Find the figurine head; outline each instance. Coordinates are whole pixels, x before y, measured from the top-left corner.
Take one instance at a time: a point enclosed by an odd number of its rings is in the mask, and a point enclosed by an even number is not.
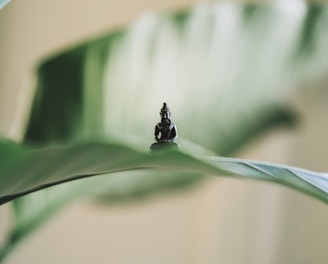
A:
[[[162,120],[165,119],[170,119],[171,112],[170,112],[169,108],[168,108],[166,103],[164,101],[163,106],[161,109],[160,115],[161,115]]]

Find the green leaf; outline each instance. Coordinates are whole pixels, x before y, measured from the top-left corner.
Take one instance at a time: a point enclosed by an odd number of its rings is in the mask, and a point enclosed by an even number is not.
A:
[[[235,176],[268,181],[283,184],[313,196],[328,203],[328,191],[327,178],[325,174],[314,172],[292,167],[252,161],[211,156],[198,157],[189,153],[178,151],[163,151],[153,154],[147,153],[122,145],[110,143],[89,143],[45,149],[34,150],[26,153],[25,157],[11,167],[7,167],[0,172],[0,205],[26,194],[58,184],[95,175],[124,171],[139,170],[148,170],[173,171],[224,176]],[[10,181],[4,176],[11,175]],[[151,177],[158,177],[154,173]]]
[[[310,195],[328,203],[328,180],[327,175],[293,167],[267,163],[239,159],[210,156],[196,156],[190,153],[175,151],[160,151],[154,154],[142,152],[124,145],[109,143],[98,143],[80,144],[27,151],[23,151],[13,143],[0,144],[0,153],[8,152],[8,159],[0,159],[0,204],[5,203],[32,192],[36,193],[15,201],[14,206],[16,214],[15,225],[6,245],[0,252],[0,259],[4,258],[14,247],[19,242],[60,206],[76,196],[91,189],[95,189],[99,192],[106,192],[106,199],[140,194],[151,189],[162,188],[165,183],[170,185],[188,182],[192,179],[196,179],[204,175],[230,176],[248,179],[255,179],[282,184]],[[35,191],[69,181],[74,181],[60,186],[47,192],[35,192]],[[105,175],[78,181],[75,180],[101,174]],[[126,174],[116,173],[128,171],[131,173]],[[9,181],[7,175],[11,175]]]
[[[11,0],[0,0],[0,10],[6,6],[10,1]]]
[[[38,69],[38,85],[24,141],[44,145],[73,144],[65,147],[27,151],[18,146],[4,147],[0,161],[0,191],[2,202],[6,202],[33,191],[60,183],[101,173],[132,170],[130,174],[115,174],[62,185],[57,189],[48,189],[45,193],[39,192],[15,201],[14,205],[16,226],[12,237],[14,242],[20,239],[50,213],[73,197],[86,192],[88,184],[107,190],[106,197],[128,197],[135,194],[147,193],[165,186],[175,186],[181,183],[194,182],[204,173],[219,175],[232,175],[276,182],[301,190],[326,202],[325,177],[313,172],[303,172],[296,169],[251,162],[218,158],[201,158],[199,152],[174,153],[155,156],[116,144],[79,144],[73,143],[82,138],[89,142],[102,138],[113,141],[117,133],[129,143],[131,133],[140,141],[150,140],[157,111],[164,99],[169,102],[182,137],[224,155],[228,155],[264,130],[280,123],[291,123],[291,115],[282,105],[281,100],[289,91],[283,89],[314,76],[321,76],[327,72],[327,60],[322,60],[328,41],[325,24],[327,20],[327,6],[309,7],[293,12],[272,6],[223,5],[199,6],[192,10],[170,15],[145,15],[130,27],[85,43],[45,61]]]

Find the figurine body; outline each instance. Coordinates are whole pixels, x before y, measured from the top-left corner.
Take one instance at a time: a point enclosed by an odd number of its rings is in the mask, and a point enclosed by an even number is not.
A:
[[[155,127],[155,132],[154,132],[156,143],[153,143],[150,148],[153,150],[164,147],[180,147],[175,142],[178,136],[177,131],[176,125],[170,120],[170,116],[171,114],[169,108],[168,108],[166,103],[163,103],[163,106],[160,113],[161,117],[161,122],[157,123]]]

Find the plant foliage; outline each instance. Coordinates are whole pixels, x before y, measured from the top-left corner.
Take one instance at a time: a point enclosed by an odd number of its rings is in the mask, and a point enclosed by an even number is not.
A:
[[[71,49],[55,55],[42,63],[38,69],[38,83],[33,100],[33,106],[22,145],[6,141],[0,141],[0,204],[14,200],[15,224],[7,244],[0,255],[4,257],[14,245],[40,224],[48,215],[73,198],[94,189],[102,189],[108,197],[118,199],[137,194],[147,193],[166,187],[183,186],[196,181],[203,175],[227,176],[275,182],[299,190],[328,203],[327,175],[297,168],[260,162],[219,157],[215,155],[228,155],[262,131],[282,123],[293,124],[294,118],[283,99],[291,92],[296,83],[323,76],[328,70],[327,60],[322,59],[328,43],[326,31],[328,19],[327,5],[313,6],[300,5],[292,10],[283,5],[237,5],[220,3],[208,6],[200,5],[192,10],[171,14],[146,14],[129,27],[86,42]],[[200,151],[187,150],[152,154],[146,152],[159,109],[163,101],[168,101],[182,138],[217,154],[204,157]],[[56,190],[51,188],[43,192],[36,191],[65,182]],[[66,182],[97,175],[109,173],[82,181]],[[136,143],[144,149],[133,147]],[[32,196],[23,196],[34,191]]]

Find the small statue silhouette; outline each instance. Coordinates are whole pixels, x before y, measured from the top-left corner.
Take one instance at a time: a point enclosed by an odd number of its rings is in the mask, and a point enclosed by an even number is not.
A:
[[[163,103],[163,107],[162,107],[160,112],[161,120],[155,127],[155,131],[154,133],[156,142],[151,145],[149,149],[154,150],[165,147],[179,147],[179,145],[175,142],[178,136],[177,131],[176,125],[170,120],[171,113],[166,103]]]

